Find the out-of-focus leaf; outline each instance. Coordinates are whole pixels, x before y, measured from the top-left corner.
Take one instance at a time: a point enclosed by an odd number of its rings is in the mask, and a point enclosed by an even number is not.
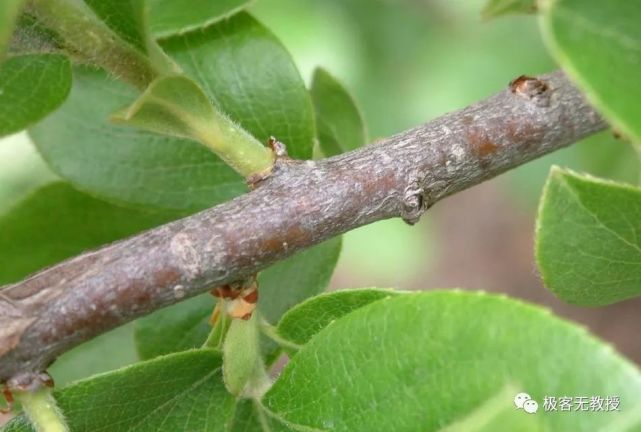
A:
[[[71,431],[78,432],[108,431],[113,432],[147,432],[182,431],[219,432],[228,430],[227,423],[234,412],[235,398],[226,391],[222,379],[222,360],[219,354],[209,350],[193,350],[155,359],[81,381],[53,393],[66,417]],[[31,431],[22,416],[5,426],[4,432]]]
[[[297,305],[285,313],[278,324],[278,333],[286,339],[299,345],[304,345],[318,332],[341,317],[373,302],[398,294],[400,292],[394,290],[369,288],[371,289],[356,289],[337,291],[324,294],[311,298]]]
[[[541,274],[546,286],[565,301],[585,305],[603,305],[641,295],[641,190],[630,186],[579,175],[569,171],[553,168],[543,193],[538,215],[536,257]]]
[[[3,0],[0,4],[0,63],[1,63],[9,43],[10,38],[15,26],[15,23],[19,15],[24,0]]]
[[[92,248],[123,238],[176,218],[176,214],[156,213],[127,209],[112,205],[78,192],[65,183],[58,182],[43,187],[18,204],[0,218],[0,263],[0,285],[17,281],[32,272]]]
[[[71,85],[71,66],[66,57],[56,54],[32,54],[12,57],[0,64],[0,136],[6,135],[20,131],[40,120],[63,103],[69,92]]]
[[[491,18],[502,15],[512,13],[533,13],[537,11],[537,4],[536,0],[488,0],[483,10],[482,14],[484,18]]]
[[[546,0],[541,2],[541,27],[549,48],[564,69],[615,128],[637,143],[641,143],[641,103],[641,87],[635,83],[641,73],[641,10],[636,2],[621,0],[602,1],[598,0]]]
[[[335,238],[297,254],[259,273],[259,302],[258,307],[260,314],[275,324],[284,312],[296,304],[323,291],[327,286],[339,256],[341,245],[341,238]],[[202,345],[211,329],[208,320],[212,312],[214,303],[211,296],[203,295],[157,312],[136,322],[136,342],[141,358],[149,358]],[[271,352],[276,348],[271,345],[265,348]]]
[[[48,370],[55,382],[57,388],[61,388],[70,383],[100,373],[114,370],[134,363],[139,360],[134,342],[134,327],[131,323],[105,333],[78,346],[58,357]]]
[[[222,19],[227,18],[245,8],[252,0],[191,0],[187,8],[183,0],[148,0],[150,7],[149,23],[153,34],[159,38],[165,38],[174,35],[184,33],[211,25]]]
[[[136,320],[135,325],[135,337],[137,350],[142,359],[149,359],[169,353],[201,347],[205,341],[211,329],[209,318],[215,306],[214,298],[207,293],[187,300],[158,311],[146,317]]]
[[[336,237],[314,247],[298,253],[292,257],[277,263],[259,274],[258,278],[260,295],[259,306],[261,314],[271,322],[276,323],[285,312],[293,306],[308,298],[324,291],[329,283],[331,277],[339,257],[341,248],[341,237]]]
[[[15,28],[10,41],[9,49],[9,53],[13,55],[53,53],[64,53],[63,42],[60,36],[45,26],[32,15],[27,13],[22,13],[17,20]],[[65,52],[69,55],[71,53]]]
[[[609,347],[587,334],[585,330],[554,317],[547,311],[503,297],[478,293],[448,291],[400,295],[374,302],[342,317],[322,330],[303,347],[285,368],[262,402],[274,418],[295,425],[294,430],[370,431],[377,430],[412,431],[434,431],[463,420],[508,385],[513,384],[540,404],[535,420],[546,431],[591,431],[604,429],[614,422],[639,419],[638,407],[641,403],[641,374],[635,366],[622,358]],[[575,411],[569,412],[547,412],[543,410],[544,396],[568,396],[620,397],[619,411],[605,412]],[[498,413],[514,408],[514,394],[500,401]],[[520,430],[517,426],[504,424],[502,430],[509,431]]]
[[[332,76],[322,68],[317,68],[314,73],[311,91],[312,99],[314,103],[319,140],[321,149],[326,156],[331,156],[355,149],[366,144],[367,140],[365,127],[361,114],[352,97],[342,85]]]
[[[142,206],[189,211],[196,211],[235,197],[247,189],[243,179],[211,152],[192,141],[159,136],[108,123],[108,116],[136,98],[133,90],[98,71],[76,69],[71,93],[66,103],[56,112],[29,132],[44,157],[56,172],[82,190],[111,201]],[[215,101],[219,109],[264,143],[271,134],[286,143],[293,157],[310,158],[314,132],[310,98],[289,55],[275,37],[248,15],[240,14],[200,32],[172,38],[164,42],[164,47],[199,84],[210,99]]]
[[[576,166],[578,171],[584,171],[595,176],[632,184],[638,184],[641,173],[641,166],[639,150],[629,143],[622,139],[618,139],[613,135],[612,131],[605,131],[583,140],[578,146],[572,146],[576,150],[577,160]]]

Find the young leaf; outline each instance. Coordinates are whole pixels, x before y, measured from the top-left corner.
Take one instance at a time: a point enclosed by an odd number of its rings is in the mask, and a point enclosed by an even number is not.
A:
[[[141,206],[188,211],[196,211],[235,197],[246,190],[244,180],[203,146],[188,140],[161,137],[108,123],[109,114],[133,101],[137,95],[129,87],[111,79],[99,71],[77,68],[74,74],[74,81],[68,101],[57,111],[30,131],[32,138],[45,158],[56,172],[79,188],[107,200]],[[288,54],[274,36],[249,16],[240,14],[200,32],[167,40],[165,46],[185,70],[195,77],[209,98],[215,101],[218,108],[264,143],[271,134],[286,144],[293,157],[310,158],[314,131],[309,96]]]
[[[115,76],[139,88],[144,88],[158,75],[171,72],[176,73],[174,66],[145,33],[143,0],[133,0],[124,2],[119,0],[91,0],[87,1],[69,0],[31,0],[29,12],[34,14],[40,23],[59,36],[68,50],[83,63],[100,66]]]
[[[337,262],[341,246],[341,238],[335,238],[316,246],[301,252],[259,273],[259,309],[261,316],[265,317],[275,324],[286,310],[307,298],[320,293],[326,288]],[[149,316],[136,321],[136,343],[140,356],[144,359],[190,348],[202,346],[211,328],[208,321],[214,306],[213,297],[207,294],[156,312]],[[267,351],[273,351],[276,347],[268,346]]]
[[[9,48],[9,54],[14,55],[54,53],[65,54],[70,58],[73,54],[64,49],[61,37],[50,29],[45,26],[32,15],[27,13],[22,13],[17,19],[14,31],[11,38]]]
[[[197,81],[220,109],[252,134],[261,142],[266,143],[271,135],[286,144],[290,156],[300,159],[311,159],[315,132],[312,106],[309,94],[288,52],[272,33],[248,14],[242,12],[201,31],[190,33],[180,37],[174,37],[161,42],[162,47],[179,63],[185,73]]]
[[[31,272],[53,264],[92,248],[123,238],[176,218],[176,214],[156,213],[127,209],[109,204],[79,192],[62,182],[56,182],[41,188],[0,218],[0,263],[0,285],[19,280]]]
[[[291,309],[283,315],[278,325],[278,332],[282,337],[299,345],[304,345],[318,332],[341,317],[373,302],[399,294],[398,291],[383,289],[354,289],[331,292],[308,299]]]
[[[23,4],[24,0],[3,0],[0,4],[0,64],[1,64],[8,46],[10,39]]]
[[[641,98],[641,86],[634,84],[641,74],[641,10],[636,2],[625,0],[546,0],[541,3],[541,25],[543,34],[551,51],[562,66],[612,125],[625,136],[641,144],[641,106],[638,102]]]
[[[332,76],[322,68],[317,68],[314,73],[311,91],[312,98],[315,110],[319,141],[321,149],[326,156],[331,156],[355,149],[366,144],[367,140],[364,122],[361,114],[352,97],[342,85]]]
[[[550,174],[541,199],[537,223],[536,257],[544,283],[557,295],[567,302],[584,305],[603,305],[641,295],[641,190],[630,186],[578,175],[570,171],[553,168]]]
[[[124,2],[120,0],[84,0],[102,21],[127,43],[131,45],[149,57],[153,66],[158,73],[177,73],[179,70],[163,52],[155,41],[149,28],[149,12],[148,0],[131,0]]]
[[[273,418],[300,425],[297,430],[315,429],[339,431],[408,430],[434,431],[464,419],[511,383],[540,403],[537,415],[547,429],[556,431],[599,430],[617,421],[634,419],[641,403],[641,374],[637,368],[580,328],[558,319],[545,310],[495,295],[446,291],[400,295],[374,302],[343,317],[317,334],[289,363],[262,402]],[[545,412],[543,408],[544,396],[571,396],[620,397],[620,406],[617,412]],[[501,408],[514,410],[514,394],[501,401]],[[506,424],[502,430],[521,430]]]
[[[238,12],[249,4],[252,0],[193,0],[189,3],[189,7],[185,7],[184,1],[180,0],[148,0],[150,7],[149,21],[152,33],[158,38],[166,38],[173,35],[184,33],[209,26]]]
[[[501,15],[513,13],[533,13],[537,11],[537,0],[488,0],[482,12],[483,18],[493,18]]]
[[[262,361],[259,340],[259,332],[257,322],[257,316],[255,312],[249,320],[237,319],[232,320],[224,341],[223,350],[223,378],[226,387],[230,393],[236,396],[240,396],[245,393],[251,394],[255,390],[248,387],[264,384],[266,378]]]
[[[225,389],[222,380],[222,360],[219,354],[209,350],[195,350],[176,354],[141,363],[75,383],[54,393],[61,409],[68,421],[71,431],[78,432],[108,431],[113,432],[143,432],[184,431],[220,432],[228,430],[227,423],[234,412],[235,400]],[[3,432],[31,431],[21,416],[6,426]]]
[[[32,54],[12,57],[0,64],[0,136],[6,135],[20,131],[40,120],[63,103],[69,92],[71,85],[71,66],[66,57],[56,54]]]
[[[245,177],[269,170],[273,163],[273,157],[270,150],[216,109],[198,85],[189,78],[182,76],[165,76],[155,80],[131,106],[116,113],[111,118],[117,122],[166,135],[195,140],[215,151],[225,162]]]
[[[68,99],[62,107],[30,130],[30,136],[52,169],[80,189],[110,201],[146,207],[187,211],[196,211],[232,198],[246,190],[243,179],[209,150],[191,140],[168,138],[109,123],[110,114],[130,102],[135,94],[131,88],[110,78],[104,72],[88,69],[76,68],[71,92]]]

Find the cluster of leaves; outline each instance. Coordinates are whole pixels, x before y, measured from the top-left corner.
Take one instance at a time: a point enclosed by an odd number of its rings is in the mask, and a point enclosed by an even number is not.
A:
[[[541,309],[498,296],[454,291],[415,294],[366,288],[322,295],[338,258],[341,239],[334,239],[282,262],[260,274],[259,316],[274,326],[253,321],[231,329],[223,348],[200,348],[210,332],[211,296],[199,296],[136,321],[135,336],[140,363],[80,381],[55,392],[72,431],[257,430],[472,430],[578,430],[596,430],[614,421],[604,413],[544,413],[531,417],[512,409],[512,389],[524,389],[540,402],[545,395],[618,395],[626,408],[616,420],[623,426],[639,427],[634,407],[641,404],[641,373],[604,344]],[[242,176],[263,167],[264,157],[256,144],[276,135],[296,158],[338,154],[362,146],[367,140],[361,116],[349,94],[329,73],[318,69],[308,90],[285,49],[269,30],[243,10],[247,0],[201,1],[156,0],[121,2],[114,0],[33,0],[25,10],[21,0],[5,0],[0,7],[0,54],[9,53],[0,66],[0,136],[28,128],[31,139],[60,180],[33,193],[0,219],[0,284],[14,282],[35,270],[86,250],[220,203],[246,191]],[[634,216],[641,207],[640,189],[553,169],[542,197],[537,230],[537,258],[545,283],[563,299],[598,306],[641,293],[641,225]],[[628,139],[641,143],[639,87],[629,85],[641,71],[641,32],[637,24],[640,11],[627,1],[549,0],[538,5],[543,32],[558,60],[613,125]],[[236,382],[238,367],[253,368],[256,354],[271,366],[283,351],[291,360],[269,389],[245,392],[246,381]],[[488,16],[509,11],[534,11],[534,1],[494,0],[485,9]],[[4,431],[30,430],[26,417],[17,417]],[[87,17],[88,28],[69,27],[76,13]],[[232,155],[244,145],[255,158],[242,161]]]
[[[562,299],[570,303],[589,306],[605,305],[641,295],[641,224],[637,221],[641,206],[641,189],[553,167],[540,202],[536,235],[536,253],[538,265],[545,284]],[[546,0],[538,2],[542,33],[551,51],[565,70],[612,125],[617,133],[637,146],[641,143],[641,107],[637,101],[641,99],[641,87],[632,82],[641,72],[641,28],[637,25],[641,10],[634,3],[621,1],[605,2],[574,0]],[[492,0],[484,12],[489,16],[510,12],[534,11],[538,4],[532,0]]]

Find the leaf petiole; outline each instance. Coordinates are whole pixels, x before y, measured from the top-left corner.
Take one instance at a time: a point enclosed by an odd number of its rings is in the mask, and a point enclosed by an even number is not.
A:
[[[44,386],[34,391],[14,391],[16,399],[21,403],[23,409],[34,428],[36,432],[69,432],[69,428],[63,415],[57,405],[52,393],[52,388]]]

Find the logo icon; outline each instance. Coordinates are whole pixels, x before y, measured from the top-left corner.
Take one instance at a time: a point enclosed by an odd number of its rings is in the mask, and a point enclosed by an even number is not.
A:
[[[538,410],[538,403],[530,397],[530,395],[522,392],[517,394],[514,399],[514,403],[517,409],[523,409],[526,413],[531,414],[535,414]]]

